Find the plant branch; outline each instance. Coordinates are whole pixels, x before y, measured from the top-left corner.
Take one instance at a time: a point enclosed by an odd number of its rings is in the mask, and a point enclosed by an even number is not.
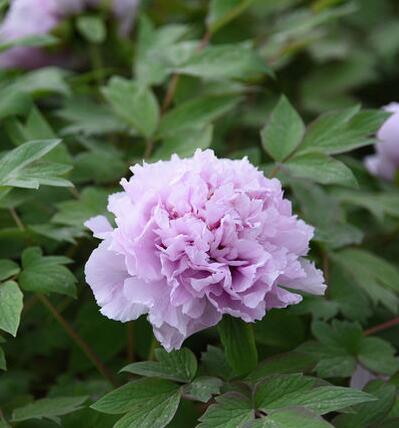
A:
[[[399,325],[399,316],[395,318],[390,320],[386,322],[379,324],[364,331],[364,335],[366,336],[374,334],[379,332],[393,327],[397,325]]]
[[[26,229],[26,228],[19,216],[15,209],[15,208],[11,207],[13,208],[9,208],[9,211],[11,215],[14,220],[20,231],[25,231]]]
[[[118,383],[113,375],[87,343],[83,339],[62,316],[52,304],[46,296],[42,294],[37,294],[38,298],[43,304],[51,313],[54,317],[64,329],[73,341],[77,344],[87,357],[94,365],[102,376],[108,381],[115,387],[117,387]]]

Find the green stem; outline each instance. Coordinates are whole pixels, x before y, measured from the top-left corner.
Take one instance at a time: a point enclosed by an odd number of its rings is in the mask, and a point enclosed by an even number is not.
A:
[[[52,304],[46,296],[42,294],[37,294],[38,298],[43,304],[51,313],[63,328],[70,337],[79,347],[87,357],[93,364],[102,376],[108,381],[115,387],[117,387],[118,383],[113,375],[87,343],[83,339],[62,316]]]
[[[14,220],[20,231],[25,231],[26,229],[26,228],[19,216],[15,209],[13,207],[8,209],[11,215]]]

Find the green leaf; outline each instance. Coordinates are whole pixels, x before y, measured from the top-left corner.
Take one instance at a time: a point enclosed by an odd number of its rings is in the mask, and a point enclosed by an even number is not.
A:
[[[208,15],[206,20],[208,28],[211,33],[214,33],[233,20],[246,10],[253,2],[255,0],[210,0]]]
[[[301,407],[295,408],[296,407],[288,409],[280,409],[272,412],[265,418],[257,419],[251,426],[251,428],[296,428],[300,427],[311,428],[330,428],[334,427],[326,421],[324,419],[313,412]]]
[[[285,96],[282,96],[272,112],[266,125],[261,132],[261,138],[263,147],[272,158],[277,161],[282,161],[288,157],[296,148],[300,143],[303,137],[305,130],[305,126],[300,116],[299,115],[289,102]]]
[[[382,304],[396,314],[399,302],[397,294],[399,291],[399,273],[395,267],[384,259],[377,256],[365,250],[357,249],[346,249],[330,255],[340,266],[342,266],[358,287],[365,291],[372,301]]]
[[[321,153],[298,154],[283,165],[293,177],[305,178],[317,183],[326,184],[336,184],[351,187],[356,187],[357,183],[356,179],[352,172],[344,163],[326,155]]]
[[[211,399],[213,395],[219,394],[223,383],[220,379],[214,377],[204,376],[200,376],[192,381],[191,383],[187,384],[182,388],[182,392],[183,396],[189,399],[206,403]]]
[[[3,349],[0,346],[0,370],[1,370],[5,371],[7,368],[5,356]],[[0,426],[1,428],[1,424]]]
[[[107,86],[102,89],[102,93],[117,116],[123,120],[131,127],[139,132],[144,138],[149,138],[153,135],[157,128],[160,114],[158,103],[156,98],[150,89],[141,83],[117,77],[112,77]]]
[[[106,210],[107,201],[109,193],[100,188],[88,187],[81,192],[79,200],[70,200],[58,203],[57,205],[58,211],[52,219],[52,223],[58,223],[83,229],[84,227],[83,223],[91,217],[104,213]]]
[[[378,380],[370,382],[364,390],[376,397],[376,401],[368,402],[354,406],[354,413],[347,414],[338,416],[334,421],[334,425],[338,428],[362,428],[371,426],[380,426],[380,423],[392,408],[396,399],[396,390],[395,386]]]
[[[86,98],[77,97],[77,98],[68,99],[62,108],[56,112],[56,114],[70,124],[62,129],[62,135],[69,135],[80,134],[87,135],[99,135],[116,132],[120,132],[125,130],[126,126],[123,121],[114,115],[108,106],[96,103]]]
[[[202,365],[204,366],[206,373],[216,377],[220,377],[225,380],[229,380],[233,377],[233,373],[232,369],[228,364],[226,360],[225,355],[222,349],[208,344],[207,350],[202,353],[201,357]]]
[[[245,378],[251,381],[256,381],[272,374],[280,374],[304,372],[311,371],[315,366],[317,360],[312,356],[308,354],[296,351],[280,354],[270,357],[262,361],[254,371]]]
[[[9,49],[16,47],[45,47],[52,46],[58,43],[58,39],[50,34],[35,34],[37,35],[32,35],[25,37],[18,38],[4,43],[0,44],[0,52],[3,52]]]
[[[67,258],[59,256],[43,256],[40,248],[36,247],[32,247],[23,251],[22,256],[22,265],[23,269],[19,277],[19,282],[23,290],[45,293],[51,292],[68,295],[72,297],[76,297],[76,287],[75,285],[77,281],[74,275],[63,265],[71,261]]]
[[[393,375],[399,368],[399,361],[395,356],[396,350],[390,343],[382,339],[375,337],[367,337],[362,340],[358,353],[358,359],[361,364],[373,372],[382,374]]]
[[[187,348],[183,348],[177,351],[167,352],[161,348],[155,349],[155,354],[158,362],[149,361],[133,363],[123,368],[122,371],[149,377],[155,377],[172,380],[185,383],[186,382],[190,382],[194,377],[197,371],[197,361],[195,355]]]
[[[254,411],[252,407],[251,402],[248,398],[241,394],[232,392],[230,392],[216,398],[216,404],[212,404],[200,418],[201,423],[198,426],[198,428],[244,428],[246,422],[252,421],[254,418]]]
[[[360,403],[374,400],[374,397],[361,391],[349,388],[333,386],[324,386],[313,388],[315,384],[316,379],[302,376],[297,374],[291,375],[276,375],[268,378],[258,386],[255,398],[257,407],[268,413],[273,410],[300,406],[312,411],[320,415],[345,408]]]
[[[229,364],[233,369],[237,376],[241,376],[247,374],[255,368],[258,362],[258,358],[254,335],[251,325],[245,322],[240,319],[229,316],[224,316],[218,327],[220,338],[225,350],[226,358]]]
[[[85,396],[78,396],[76,397],[67,397],[47,398],[36,401],[25,406],[14,409],[12,417],[12,422],[20,422],[32,419],[48,419],[53,420],[60,416],[62,416],[76,411],[82,408],[83,403],[89,398]]]
[[[389,113],[381,110],[365,110],[358,112],[358,106],[336,113],[330,113],[318,119],[309,129],[300,148],[300,152],[315,151],[320,151],[329,154],[334,154],[343,153],[361,147],[375,143],[375,139],[368,138],[374,135],[389,116]]]
[[[23,295],[17,284],[13,281],[8,281],[4,283],[0,283],[0,329],[14,336],[15,338],[20,321],[20,318],[23,306]]]
[[[23,115],[28,112],[32,105],[32,101],[31,97],[27,94],[22,92],[11,90],[7,87],[0,90],[0,119],[2,120],[8,117],[18,115]]]
[[[18,274],[20,270],[18,264],[11,260],[5,259],[0,259],[0,281],[3,281],[9,278]]]
[[[212,141],[213,131],[213,125],[209,125],[201,129],[187,130],[165,139],[160,147],[152,157],[152,160],[164,159],[165,160],[170,159],[172,154],[176,154],[183,158],[192,156],[197,149],[201,149],[204,150],[210,147]]]
[[[128,414],[127,414],[114,425],[114,428],[141,428],[145,427],[158,428],[162,428],[167,426],[174,416],[180,403],[180,392],[176,390],[176,392],[154,397],[144,403],[138,404],[130,410]]]
[[[264,61],[248,43],[242,43],[242,44],[210,46],[192,56],[188,61],[181,66],[173,70],[180,74],[185,74],[211,80],[236,79],[240,80],[256,78],[269,71]]]
[[[179,105],[165,114],[161,121],[159,131],[159,137],[165,137],[175,135],[183,131],[194,129],[202,128],[209,124],[235,107],[240,100],[237,96],[226,95],[220,96],[208,96],[196,98],[185,102]]]
[[[176,383],[161,379],[145,378],[139,380],[130,382],[115,390],[107,394],[91,406],[94,410],[105,413],[112,414],[121,414],[129,412],[134,408],[138,408],[149,405],[148,409],[152,408],[152,404],[161,403],[169,397],[177,392],[179,387]]]
[[[25,143],[9,152],[0,159],[0,186],[9,186],[29,188],[38,188],[40,184],[40,180],[35,177],[35,174],[29,175],[29,166],[35,161],[43,157],[60,143],[60,140],[43,140],[41,141],[33,141]]]
[[[77,17],[76,24],[78,30],[85,39],[92,43],[96,44],[100,44],[105,40],[106,36],[106,28],[102,19],[100,16],[90,15],[83,15]]]

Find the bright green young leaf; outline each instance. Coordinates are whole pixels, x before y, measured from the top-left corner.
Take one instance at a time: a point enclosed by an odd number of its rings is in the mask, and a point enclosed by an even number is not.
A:
[[[84,396],[77,396],[75,397],[66,397],[48,398],[42,399],[18,408],[13,411],[12,420],[14,422],[20,422],[32,419],[43,419],[58,420],[58,417],[74,412],[82,408],[82,405],[86,402],[88,397]]]
[[[25,250],[22,254],[22,266],[23,270],[19,276],[19,282],[23,290],[44,293],[52,293],[64,294],[72,297],[76,297],[76,278],[64,265],[71,261],[65,257],[59,256],[43,256],[40,248],[36,247],[32,247]]]
[[[12,281],[8,281],[0,284],[0,329],[16,337],[16,335],[20,321],[20,318],[23,306],[23,295],[16,282]]]
[[[13,276],[18,274],[20,270],[18,264],[11,260],[5,259],[0,259],[0,281],[3,281]]]
[[[118,77],[113,77],[109,82],[102,90],[104,96],[117,116],[123,120],[131,127],[139,132],[144,138],[149,138],[153,135],[157,128],[160,114],[158,103],[156,98],[150,89],[143,84]]]
[[[198,426],[198,428],[231,428],[244,427],[246,422],[254,421],[254,411],[250,400],[242,394],[230,392],[216,398],[216,403],[211,405],[201,417],[200,420],[201,422]]]
[[[90,15],[83,15],[77,17],[76,24],[78,30],[83,37],[88,41],[92,43],[99,44],[105,40],[106,36],[106,28],[104,23],[100,16]]]
[[[165,114],[161,121],[159,131],[159,136],[164,138],[178,134],[181,132],[201,128],[211,123],[218,118],[234,108],[241,99],[240,97],[228,95],[222,96],[208,96],[196,98],[185,102],[179,105]]]
[[[143,362],[133,363],[123,368],[122,371],[149,377],[154,377],[172,380],[179,382],[190,382],[195,376],[197,369],[197,361],[194,354],[187,348],[183,348],[177,351],[167,352],[161,348],[155,349],[155,354],[158,362],[147,361]]]
[[[293,408],[276,410],[271,412],[267,417],[258,419],[251,425],[251,428],[296,428],[300,427],[311,428],[330,428],[334,427],[321,417],[308,409],[300,407],[295,407]]]
[[[222,45],[210,46],[192,56],[188,61],[173,71],[181,74],[185,74],[211,80],[235,79],[242,80],[254,78],[261,76],[269,71],[261,57],[256,52],[249,44],[245,43],[240,45]]]
[[[392,408],[396,399],[396,387],[379,380],[370,382],[365,389],[366,392],[373,395],[376,399],[376,401],[367,402],[356,406],[354,408],[355,413],[350,413],[338,416],[334,421],[334,426],[338,428],[362,428],[372,426],[381,426],[380,423]]]
[[[214,33],[227,24],[233,20],[246,10],[251,4],[255,0],[211,0],[209,4],[209,10],[207,18],[207,25],[210,32]]]
[[[91,406],[94,410],[105,413],[112,414],[121,414],[129,412],[135,408],[140,409],[140,407],[148,405],[147,410],[151,409],[152,404],[157,405],[167,399],[178,391],[179,387],[178,385],[167,380],[150,378],[146,378],[130,382],[117,389],[112,391],[104,396]]]
[[[271,114],[267,123],[261,132],[261,138],[263,147],[272,158],[277,161],[282,161],[288,157],[296,148],[300,143],[303,137],[305,130],[305,126],[300,116],[289,102],[285,96],[282,96]]]
[[[224,348],[227,361],[234,371],[236,375],[241,376],[247,374],[255,368],[258,361],[258,357],[252,325],[244,322],[240,319],[229,316],[224,316],[218,327],[220,338]]]
[[[213,395],[219,394],[223,383],[220,379],[214,377],[204,376],[200,376],[192,381],[191,383],[187,384],[182,388],[182,392],[183,396],[189,399],[206,403],[211,399]]]
[[[317,183],[326,184],[334,184],[352,187],[356,187],[357,183],[356,179],[351,170],[342,162],[338,160],[321,153],[298,154],[283,165],[293,177],[305,178]]]
[[[0,159],[0,186],[10,186],[28,188],[38,188],[44,178],[42,173],[38,171],[36,167],[31,164],[45,155],[59,144],[61,140],[43,140],[41,141],[33,141],[25,143],[9,152]],[[49,173],[50,177],[56,172],[65,172],[65,167],[57,170],[50,169]]]
[[[196,149],[206,150],[211,145],[213,133],[213,125],[209,125],[204,128],[184,131],[165,139],[160,147],[152,157],[152,160],[162,159],[166,160],[170,159],[171,155],[176,153],[181,157],[188,157],[193,155]]]
[[[163,428],[167,426],[174,416],[180,403],[180,391],[176,391],[158,396],[157,395],[145,402],[133,406],[131,410],[114,425],[114,428],[141,428],[145,427],[158,428]]]

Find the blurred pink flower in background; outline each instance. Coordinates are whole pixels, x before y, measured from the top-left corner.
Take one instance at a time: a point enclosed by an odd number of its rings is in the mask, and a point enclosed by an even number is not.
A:
[[[10,8],[0,26],[0,43],[4,43],[29,36],[48,34],[65,19],[73,15],[78,14],[90,7],[97,7],[104,4],[104,0],[15,0],[11,2]],[[43,49],[32,47],[21,47],[11,48],[0,55],[0,68],[34,68],[59,62],[61,55],[51,55]],[[112,10],[119,23],[119,34],[125,38],[129,33],[132,27],[140,0],[110,0]]]
[[[175,154],[171,160],[132,166],[133,178],[121,181],[124,191],[110,196],[108,210],[114,214],[116,225],[114,229],[103,215],[91,219],[85,223],[102,242],[93,252],[85,267],[86,279],[91,288],[103,314],[112,319],[125,322],[146,314],[154,329],[155,336],[167,350],[180,347],[185,338],[198,331],[217,324],[225,313],[249,322],[262,319],[270,308],[283,308],[300,302],[303,297],[294,290],[321,295],[326,289],[321,271],[305,258],[309,250],[309,242],[313,235],[313,228],[292,214],[291,203],[284,198],[280,180],[267,178],[246,159],[238,160],[218,159],[211,150],[202,151],[198,150],[192,159],[181,159]]]
[[[376,155],[368,156],[365,160],[365,164],[370,173],[392,182],[399,167],[399,103],[392,103],[383,108],[387,111],[393,113],[385,122],[380,129],[377,135],[379,142],[376,146]]]

